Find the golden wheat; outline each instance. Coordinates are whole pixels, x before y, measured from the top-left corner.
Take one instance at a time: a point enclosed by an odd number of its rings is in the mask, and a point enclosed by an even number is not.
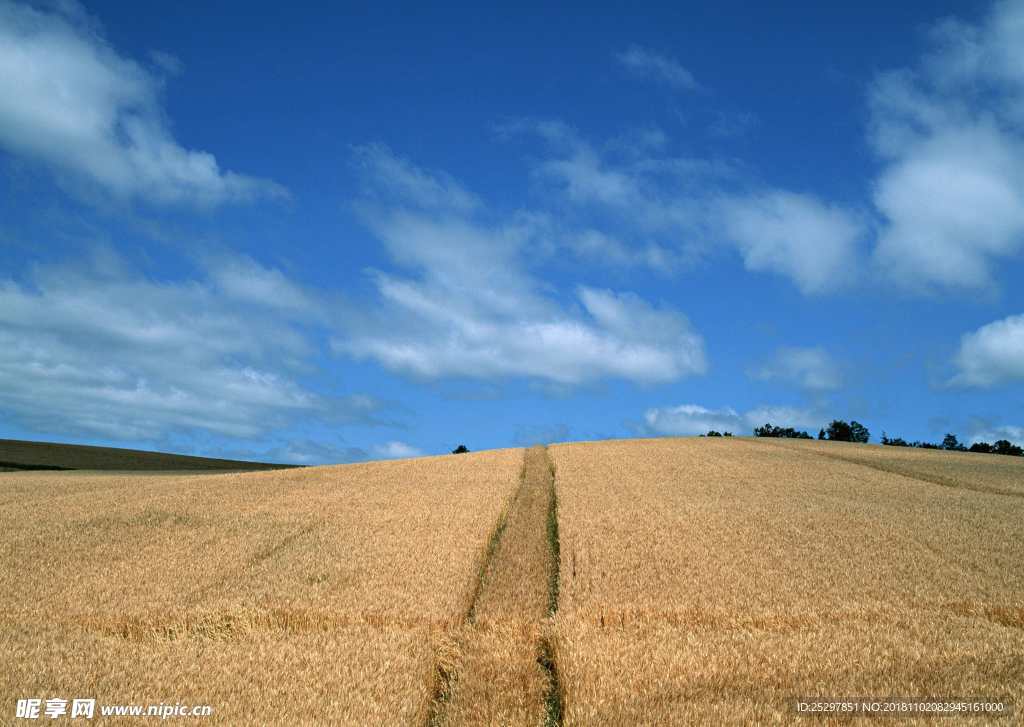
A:
[[[890,450],[816,442],[769,442],[734,438],[583,443],[550,447],[557,478],[543,449],[502,451],[396,462],[247,474],[164,476],[69,472],[0,474],[0,691],[11,714],[16,697],[95,697],[102,703],[185,703],[214,705],[213,723],[542,725],[554,687],[566,725],[785,723],[794,721],[793,698],[875,696],[1005,699],[1024,705],[1024,464],[1007,458]],[[546,524],[557,492],[559,560]],[[558,614],[547,617],[557,588]]]
[[[424,721],[436,687],[435,650],[448,631],[462,623],[472,598],[489,534],[518,484],[522,451],[509,450],[395,462],[258,473],[177,477],[64,472],[0,474],[0,663],[0,690],[6,710],[19,697],[92,697],[109,704],[183,702],[213,705],[217,723],[402,723]]]
[[[935,484],[825,456],[836,451],[831,443],[812,443],[800,451],[737,438],[610,442],[551,446],[556,465],[562,562],[555,653],[564,694],[567,725],[674,724],[793,720],[791,700],[799,696],[1005,697],[1021,705],[1024,692],[1024,500],[1015,496]]]
[[[928,483],[1001,494],[1008,494],[1024,497],[1024,458],[964,452],[940,452],[910,448],[866,446],[840,442],[830,442],[826,445],[796,440],[760,440],[759,443],[788,447],[795,451],[852,462],[883,471],[902,475]]]

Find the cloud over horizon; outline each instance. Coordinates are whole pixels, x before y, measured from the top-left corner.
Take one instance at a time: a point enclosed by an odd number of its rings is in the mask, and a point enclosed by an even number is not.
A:
[[[316,348],[306,332],[306,312],[266,307],[232,290],[231,272],[240,267],[282,285],[286,282],[279,271],[263,267],[250,258],[226,258],[205,276],[171,281],[151,280],[114,255],[99,252],[91,260],[35,266],[26,282],[0,278],[0,407],[22,426],[41,433],[66,432],[128,440],[158,440],[199,430],[235,438],[255,438],[303,418],[338,423],[351,422],[374,423],[381,405],[369,395],[330,396],[314,392],[299,381]]]
[[[380,458],[387,459],[399,459],[425,456],[423,451],[402,441],[392,440],[379,445],[375,445],[371,450],[372,454]]]
[[[721,432],[727,431],[738,436],[750,436],[754,428],[770,422],[776,426],[815,429],[824,425],[826,418],[810,410],[784,406],[760,406],[741,413],[730,407],[711,409],[695,404],[684,404],[675,406],[647,409],[644,415],[643,432],[659,436],[695,436],[705,434],[712,429]]]

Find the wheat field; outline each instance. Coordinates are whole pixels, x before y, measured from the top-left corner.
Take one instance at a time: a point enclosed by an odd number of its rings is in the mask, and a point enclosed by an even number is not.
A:
[[[488,536],[519,482],[522,452],[509,450],[450,457],[259,473],[178,477],[74,472],[0,474],[0,692],[4,697],[5,719],[14,714],[14,700],[27,697],[93,697],[113,704],[175,702],[213,705],[213,724],[423,724],[436,689],[436,644],[463,621],[475,589]]]
[[[108,704],[176,702],[214,706],[209,724],[577,725],[791,723],[794,698],[876,696],[1003,699],[1024,706],[1024,462],[1001,457],[808,442],[700,438],[590,442],[389,462],[252,473],[166,475],[86,471],[0,473],[0,708],[7,720],[21,697],[93,697]]]
[[[795,719],[791,701],[797,697],[882,696],[1007,699],[1021,705],[1024,692],[1024,500],[1012,493],[1024,476],[1023,464],[1007,458],[1000,494],[980,490],[992,474],[972,465],[983,456],[944,458],[942,452],[900,463],[909,470],[942,468],[951,484],[939,485],[855,462],[881,448],[838,447],[849,460],[837,458],[834,443],[783,444],[735,438],[604,442],[550,447],[557,474],[562,561],[555,655],[561,677],[566,725],[676,724],[738,722],[785,723]]]

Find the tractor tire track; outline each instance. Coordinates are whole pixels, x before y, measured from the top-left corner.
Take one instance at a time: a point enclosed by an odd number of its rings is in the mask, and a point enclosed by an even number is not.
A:
[[[494,530],[465,623],[451,634],[442,651],[438,690],[427,723],[432,726],[458,727],[462,725],[558,725],[561,721],[561,696],[551,647],[546,638],[544,626],[557,607],[558,569],[557,512],[552,464],[545,447],[534,447],[525,451],[520,485],[507,512]]]

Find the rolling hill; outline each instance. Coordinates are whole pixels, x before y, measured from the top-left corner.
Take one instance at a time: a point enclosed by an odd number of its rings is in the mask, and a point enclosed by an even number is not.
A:
[[[199,457],[159,452],[58,443],[0,439],[0,471],[23,470],[68,470],[169,471],[251,471],[289,468],[295,465],[289,465]]]
[[[851,696],[950,703],[1024,704],[1024,460],[953,452],[911,451],[829,442],[768,441],[736,437],[602,441],[268,472],[192,473],[23,472],[0,474],[0,703],[13,714],[15,698],[91,696],[99,706],[178,702],[210,709],[209,724],[570,725],[792,723],[798,699],[811,705]],[[954,712],[942,724],[977,723],[978,713]]]

